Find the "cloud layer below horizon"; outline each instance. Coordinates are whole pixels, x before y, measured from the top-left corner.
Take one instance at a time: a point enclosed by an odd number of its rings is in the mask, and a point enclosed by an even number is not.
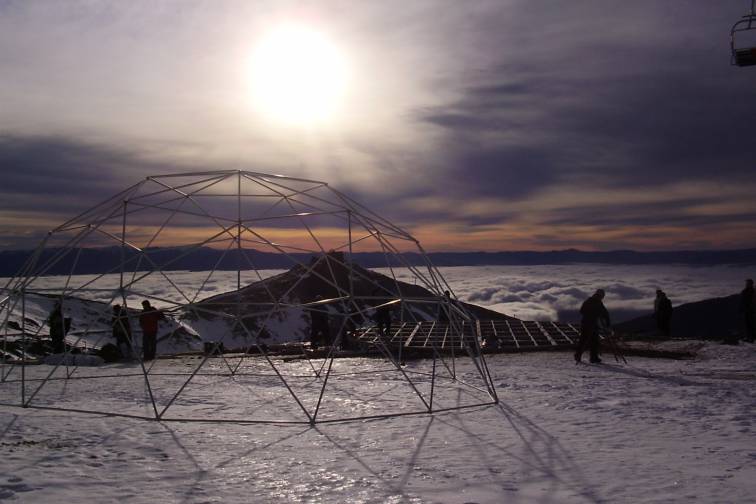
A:
[[[579,309],[583,301],[600,287],[606,291],[605,304],[610,311],[613,322],[620,322],[652,313],[656,289],[664,289],[674,306],[739,293],[745,279],[753,276],[753,267],[716,266],[698,267],[679,265],[654,265],[632,266],[586,264],[579,265],[500,266],[443,268],[442,272],[460,299],[527,320],[557,320],[576,322],[580,320]]]
[[[656,288],[662,288],[676,305],[736,294],[742,289],[744,279],[755,276],[752,267],[715,266],[703,268],[688,266],[669,266],[562,265],[556,266],[527,266],[447,267],[440,270],[457,297],[462,300],[526,320],[579,322],[579,310],[581,303],[598,288],[604,288],[607,294],[605,302],[614,323],[620,322],[652,313]],[[206,272],[198,271],[170,271],[165,273],[175,285],[191,298],[196,294],[198,299],[235,290],[237,283],[236,272],[224,271]],[[183,295],[160,275],[148,275],[136,285],[133,291],[180,303],[184,301]],[[100,276],[96,283],[88,286],[99,290],[78,295],[109,303],[118,293],[119,276],[115,274]],[[62,288],[68,281],[68,276],[50,276],[37,279],[32,288]],[[241,279],[243,286],[279,273],[285,270],[243,271]],[[77,286],[84,284],[97,276],[76,275],[69,285]],[[400,281],[415,282],[410,272],[400,269],[394,271]],[[143,296],[134,294],[130,299],[131,304],[137,305]],[[381,273],[391,275],[387,269],[376,269]],[[156,300],[156,306],[169,306]]]

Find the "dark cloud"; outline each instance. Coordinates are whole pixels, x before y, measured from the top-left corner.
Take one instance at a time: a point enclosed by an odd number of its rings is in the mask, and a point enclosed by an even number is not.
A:
[[[472,170],[480,175],[474,179],[481,195],[499,195],[505,197],[511,195],[525,195],[535,188],[544,186],[554,182],[559,178],[559,173],[549,168],[555,163],[550,157],[550,153],[532,148],[518,148],[514,147],[505,149],[482,149],[478,151],[469,151],[462,153],[459,159],[460,164],[459,175],[469,175]]]
[[[480,72],[471,72],[457,91],[457,98],[436,107],[417,109],[416,119],[436,127],[443,135],[432,170],[456,181],[453,187],[438,187],[438,194],[497,196],[524,200],[539,190],[578,181],[589,192],[613,187],[660,192],[657,201],[628,205],[626,201],[584,206],[577,199],[573,207],[540,216],[544,225],[576,224],[613,226],[650,225],[696,226],[747,221],[755,216],[750,209],[719,215],[694,214],[683,210],[697,204],[727,201],[731,196],[721,187],[712,188],[711,198],[666,201],[660,188],[681,182],[734,183],[756,185],[752,154],[747,147],[752,141],[756,102],[753,98],[753,82],[741,70],[730,67],[727,46],[728,26],[740,13],[709,4],[639,2],[602,5],[582,2],[559,7],[559,25],[553,13],[541,6],[517,2],[507,13],[523,26],[533,26],[533,31],[525,35],[522,28],[480,34],[489,39],[479,45],[501,47],[499,59]],[[490,214],[478,222],[484,225],[491,223]],[[514,50],[511,45],[522,36]]]
[[[95,145],[77,140],[58,137],[25,137],[5,135],[0,137],[0,171],[3,181],[0,191],[0,208],[11,210],[55,211],[60,210],[70,212],[86,208],[135,183],[157,166],[139,159],[135,153],[109,146]]]
[[[21,136],[8,134],[0,136],[0,211],[5,215],[0,231],[0,246],[11,248],[35,247],[47,231],[93,207],[142,180],[147,175],[175,172],[175,166],[148,161],[134,151],[109,145],[97,144],[56,136]]]
[[[577,223],[587,226],[652,226],[661,224],[673,226],[693,227],[707,225],[714,225],[726,219],[728,223],[747,222],[756,220],[756,207],[731,210],[724,215],[703,215],[699,213],[693,213],[687,210],[699,205],[710,204],[715,205],[727,201],[720,195],[713,195],[709,197],[702,197],[698,199],[675,199],[671,201],[658,201],[633,204],[624,203],[620,206],[609,203],[586,206],[577,201],[571,207],[561,209],[552,216],[546,216],[540,221],[544,224],[552,226],[573,225]]]
[[[469,175],[469,181],[482,191],[490,193],[494,186],[508,192],[511,186],[501,174],[509,174],[521,191],[527,193],[535,181],[542,187],[571,175],[609,175],[615,185],[643,185],[681,180],[717,178],[726,173],[729,177],[752,173],[751,155],[745,147],[751,140],[756,102],[732,99],[739,94],[748,92],[724,76],[713,82],[713,78],[703,78],[697,68],[674,70],[675,75],[644,79],[639,81],[608,79],[596,75],[595,82],[576,83],[567,100],[545,86],[533,86],[527,93],[527,99],[515,99],[510,96],[509,85],[503,85],[499,91],[488,88],[470,88],[464,91],[464,98],[449,107],[419,112],[419,119],[448,131],[449,142],[441,152],[444,160],[452,161]],[[489,134],[493,140],[481,141],[481,135]],[[661,62],[656,70],[665,75]],[[516,95],[520,98],[524,91],[518,88]]]
[[[726,216],[712,215],[688,215],[682,214],[668,215],[653,212],[655,205],[647,205],[645,215],[628,215],[617,212],[616,207],[607,206],[604,212],[596,208],[588,209],[583,213],[577,213],[571,209],[564,211],[566,215],[556,219],[545,221],[545,223],[556,225],[573,225],[577,223],[587,226],[652,226],[659,225],[693,227],[698,226],[715,225],[725,220],[728,224],[753,222],[756,218],[756,212],[734,214],[729,212]]]
[[[442,106],[417,111],[418,119],[448,131],[447,149],[441,150],[444,158],[462,162],[484,192],[490,187],[493,171],[541,169],[532,178],[541,178],[543,185],[558,178],[557,174],[593,174],[598,168],[611,174],[615,183],[640,185],[692,177],[714,178],[723,168],[727,173],[742,174],[751,170],[750,155],[744,147],[750,140],[756,108],[756,101],[736,98],[752,93],[752,85],[729,66],[725,42],[728,24],[725,9],[698,4],[687,9],[673,2],[665,8],[642,1],[631,9],[623,7],[603,26],[599,26],[606,9],[582,3],[557,10],[566,29],[556,37],[547,36],[554,20],[546,9],[538,9],[538,21],[527,44],[513,51],[503,44],[500,63],[470,77],[471,81],[459,89],[459,98]],[[514,16],[523,15],[522,24],[527,26],[534,10],[516,3]],[[481,134],[491,135],[491,141],[480,142]],[[528,192],[529,180],[525,176],[522,189]],[[635,34],[628,28],[634,24],[640,27]],[[669,21],[668,25],[658,24],[658,19]]]

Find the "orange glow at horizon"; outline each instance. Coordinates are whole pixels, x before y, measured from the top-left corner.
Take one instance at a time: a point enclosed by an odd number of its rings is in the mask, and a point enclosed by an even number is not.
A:
[[[693,234],[688,227],[671,225],[647,226],[632,225],[610,227],[579,225],[567,225],[553,226],[524,222],[475,226],[452,222],[404,228],[415,237],[426,252],[455,252],[540,251],[576,248],[588,251],[627,248],[642,251],[716,248],[721,249],[748,248],[741,240],[752,232],[750,223],[735,221],[725,226],[720,223],[702,226]],[[261,239],[248,231],[242,232],[242,248],[276,253],[281,251],[264,240],[277,244],[287,252],[318,252],[331,249],[347,251],[349,239],[347,229],[336,227],[312,227],[312,231],[318,239],[319,245],[306,230],[269,227],[251,228],[265,239]],[[145,225],[128,227],[126,241],[137,247],[152,247],[205,246],[217,249],[233,248],[235,229],[225,234],[218,226],[196,227],[167,227],[161,231],[157,239],[153,239],[160,226]],[[4,232],[29,239],[27,249],[34,249],[49,230],[49,223],[55,218],[41,215],[14,215],[0,213]],[[94,233],[81,242],[79,246],[94,248],[119,245],[120,227],[114,224],[101,228],[111,234]],[[366,232],[355,228],[352,236],[354,252],[383,252],[380,243]],[[398,251],[409,252],[417,250],[413,241],[387,238]],[[76,234],[72,232],[52,236],[48,246],[60,246],[68,242]]]

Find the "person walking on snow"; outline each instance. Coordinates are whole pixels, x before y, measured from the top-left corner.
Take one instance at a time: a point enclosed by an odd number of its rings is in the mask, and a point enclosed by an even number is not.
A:
[[[56,301],[54,307],[47,320],[50,330],[49,334],[51,339],[54,354],[65,353],[65,335],[67,331],[66,325],[66,321],[63,316],[61,301]]]
[[[654,313],[659,333],[668,338],[671,334],[671,320],[673,309],[671,301],[662,290],[657,290],[657,296],[654,303]]]
[[[139,317],[139,321],[143,334],[142,345],[143,343],[143,357],[144,361],[149,361],[154,359],[156,355],[156,349],[158,326],[158,322],[164,318],[162,312],[152,307],[148,300],[142,301],[143,310]]]
[[[586,300],[581,306],[580,311],[582,317],[581,324],[581,333],[579,342],[574,356],[576,363],[581,362],[582,355],[587,345],[590,349],[590,363],[600,363],[599,352],[599,330],[600,324],[610,327],[610,319],[608,311],[604,305],[603,300],[605,293],[603,289],[598,289],[595,293]]]

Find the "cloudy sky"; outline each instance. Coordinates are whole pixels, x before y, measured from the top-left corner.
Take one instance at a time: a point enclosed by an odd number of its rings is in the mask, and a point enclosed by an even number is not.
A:
[[[325,180],[415,233],[429,250],[670,249],[756,247],[756,160],[753,149],[756,120],[756,69],[729,66],[729,28],[749,8],[746,0],[580,0],[564,2],[542,0],[290,1],[102,1],[0,0],[0,248],[24,248],[33,245],[45,230],[148,175],[180,171],[238,168]]]

